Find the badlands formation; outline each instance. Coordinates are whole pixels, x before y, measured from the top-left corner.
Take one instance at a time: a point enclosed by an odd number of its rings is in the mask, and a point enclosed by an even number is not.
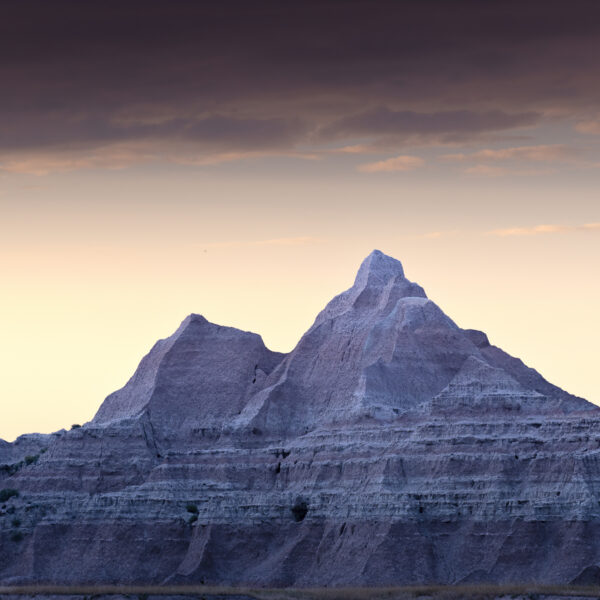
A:
[[[100,583],[243,584],[263,586],[327,586],[495,582],[591,583],[600,581],[600,409],[551,385],[535,371],[491,344],[483,332],[461,329],[430,300],[420,286],[406,279],[400,262],[375,250],[362,264],[352,287],[332,300],[289,355],[269,351],[258,335],[213,324],[197,314],[189,315],[171,337],[156,343],[125,387],[107,397],[93,420],[79,428],[48,435],[26,435],[11,444],[0,442],[0,583]]]

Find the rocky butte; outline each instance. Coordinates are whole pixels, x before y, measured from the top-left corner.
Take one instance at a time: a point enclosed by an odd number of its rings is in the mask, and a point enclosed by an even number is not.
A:
[[[400,262],[375,250],[362,264],[352,287],[330,301],[290,354],[268,351],[259,335],[213,324],[192,313],[172,336],[156,343],[124,388],[108,396],[91,422],[69,431],[20,437],[13,443],[0,442],[0,582],[5,585],[28,583],[192,583],[273,586],[328,586],[490,582],[594,583],[600,580],[600,409],[550,384],[535,371],[491,344],[483,332],[459,328],[417,285],[406,278]]]

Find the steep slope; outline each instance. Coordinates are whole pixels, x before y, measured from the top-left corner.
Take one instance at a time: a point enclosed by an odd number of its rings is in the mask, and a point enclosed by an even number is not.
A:
[[[266,389],[253,397],[235,423],[280,435],[304,433],[324,423],[347,422],[363,418],[391,419],[400,414],[413,410],[442,391],[463,366],[468,356],[476,357],[485,363],[507,372],[529,389],[536,390],[552,399],[561,400],[564,408],[585,410],[591,406],[551,385],[534,371],[490,345],[484,333],[461,329],[428,298],[422,288],[406,279],[400,262],[376,250],[363,261],[352,288],[333,299],[321,313],[297,346],[268,379]]]
[[[183,429],[205,428],[219,425],[240,412],[248,398],[260,387],[266,377],[281,360],[284,355],[267,350],[259,335],[213,324],[200,315],[192,314],[186,318],[176,332],[168,339],[157,342],[150,352],[141,362],[135,373],[125,387],[107,397],[93,420],[98,425],[147,414],[156,430],[160,429],[164,437],[177,437]]]
[[[477,581],[504,582],[567,582],[598,570],[600,555],[600,409],[553,386],[532,369],[489,344],[485,333],[461,329],[425,296],[423,289],[405,278],[401,263],[377,251],[363,261],[353,286],[332,300],[288,356],[266,350],[259,336],[210,323],[198,315],[189,316],[173,336],[156,344],[124,388],[108,397],[90,424],[43,439],[45,452],[5,476],[3,487],[19,491],[0,504],[0,581],[5,582],[192,582],[279,585],[350,585]],[[25,445],[0,445],[0,457],[21,456]]]

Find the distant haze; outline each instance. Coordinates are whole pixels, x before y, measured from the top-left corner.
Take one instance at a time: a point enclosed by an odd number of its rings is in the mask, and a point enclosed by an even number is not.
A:
[[[491,341],[540,371],[549,382],[600,404],[597,341],[600,337],[600,80],[597,75],[600,29],[595,2],[367,2],[245,3],[24,1],[5,2],[0,28],[0,271],[0,437],[10,439],[28,431],[51,431],[90,419],[106,394],[123,385],[156,339],[170,335],[188,313],[197,312],[212,321],[260,333],[270,349],[289,351],[331,296],[350,286],[361,260],[375,247],[401,260],[407,273],[459,326],[485,329]]]

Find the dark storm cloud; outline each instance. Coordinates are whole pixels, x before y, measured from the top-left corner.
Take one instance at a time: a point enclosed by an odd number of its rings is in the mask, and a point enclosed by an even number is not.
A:
[[[193,143],[208,153],[253,149],[290,149],[308,140],[319,143],[357,136],[459,134],[464,137],[532,125],[549,113],[594,117],[600,103],[600,82],[597,76],[597,58],[600,54],[600,23],[597,3],[580,1],[487,2],[463,0],[271,2],[113,1],[9,0],[2,3],[0,21],[0,151],[7,152],[47,148],[90,147],[131,141],[155,144],[160,141]]]
[[[162,129],[168,134],[177,133],[178,137],[193,141],[201,141],[216,145],[244,144],[244,149],[258,146],[262,148],[278,147],[291,144],[296,141],[306,132],[306,128],[300,119],[291,118],[287,119],[280,118],[266,119],[247,118],[243,119],[228,117],[220,115],[214,115],[206,118],[181,122],[178,127],[173,127],[171,123],[167,123]]]
[[[72,118],[66,113],[57,115],[29,115],[23,119],[0,121],[0,148],[18,150],[53,147],[73,147],[81,144],[95,146],[134,140],[151,142],[163,139],[174,141],[202,143],[216,150],[241,149],[264,149],[284,147],[295,143],[306,132],[306,126],[297,118],[238,118],[216,114],[204,117],[168,118],[156,123],[148,122],[132,117],[116,120],[109,114],[102,116],[83,115]],[[35,121],[36,128],[31,127],[30,119]]]

